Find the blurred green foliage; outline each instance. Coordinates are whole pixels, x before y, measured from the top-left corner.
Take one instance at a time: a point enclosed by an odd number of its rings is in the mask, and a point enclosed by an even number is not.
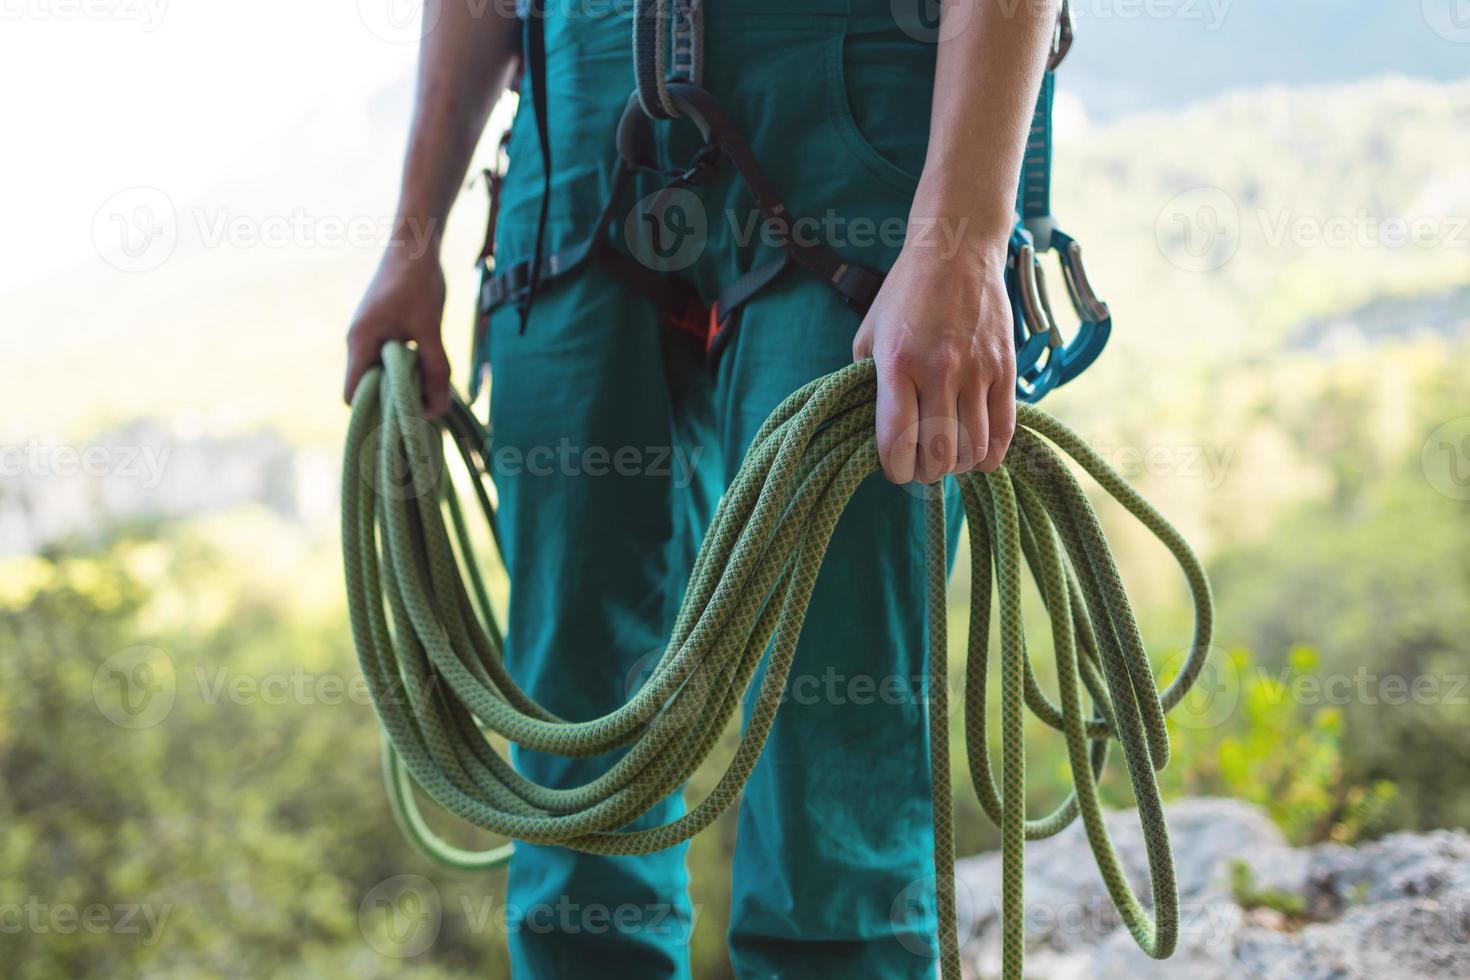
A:
[[[1261,888],[1257,885],[1255,872],[1247,862],[1237,859],[1230,862],[1229,869],[1231,894],[1238,905],[1247,910],[1259,908],[1272,909],[1298,924],[1304,919],[1307,909],[1306,899],[1300,894],[1280,889]]]
[[[1352,782],[1346,772],[1343,711],[1336,707],[1294,707],[1291,703],[1291,682],[1267,675],[1243,650],[1218,654],[1205,676],[1201,694],[1192,694],[1170,719],[1172,741],[1184,765],[1166,770],[1166,789],[1174,795],[1219,795],[1235,797],[1264,807],[1292,843],[1306,844],[1328,839],[1348,844],[1379,824],[1398,793],[1394,782],[1381,778],[1365,786]],[[1313,651],[1300,647],[1289,656],[1292,677],[1319,678],[1320,661]],[[1216,716],[1220,705],[1230,708],[1232,716],[1218,725],[1196,723]],[[1228,676],[1211,692],[1209,686]]]

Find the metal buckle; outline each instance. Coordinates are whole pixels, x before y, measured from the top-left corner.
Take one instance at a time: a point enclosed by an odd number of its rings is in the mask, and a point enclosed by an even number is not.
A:
[[[681,186],[696,186],[712,183],[718,174],[719,146],[710,142],[706,142],[694,152],[684,170],[675,177],[672,183]]]
[[[1074,40],[1073,25],[1070,13],[1070,5],[1069,0],[1063,0],[1054,32],[1051,50],[1047,65],[1047,72],[1055,71],[1067,56]]]

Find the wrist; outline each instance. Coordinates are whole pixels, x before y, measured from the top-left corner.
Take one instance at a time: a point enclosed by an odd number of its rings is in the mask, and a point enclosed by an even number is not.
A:
[[[976,186],[974,181],[956,180],[932,174],[926,167],[910,210],[910,223],[917,226],[932,226],[934,230],[929,237],[937,243],[948,246],[951,252],[963,250],[988,261],[998,258],[1003,262],[1015,221],[1014,200],[998,198],[994,193]]]
[[[389,261],[415,261],[421,259],[437,260],[441,252],[443,223],[435,218],[424,216],[422,212],[402,213],[394,220],[387,243],[386,256]]]

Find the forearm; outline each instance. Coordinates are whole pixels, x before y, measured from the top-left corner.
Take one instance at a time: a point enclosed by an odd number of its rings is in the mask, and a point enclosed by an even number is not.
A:
[[[943,0],[929,147],[913,210],[915,219],[947,221],[946,234],[964,241],[971,249],[989,257],[1001,257],[1014,219],[1015,194],[1036,98],[1061,0]],[[946,31],[944,24],[963,25]]]
[[[511,78],[518,25],[511,3],[470,4],[459,0],[427,0],[424,15],[433,26],[421,43],[415,104],[401,186],[396,223],[397,233],[438,245],[445,219],[460,187],[491,109]]]

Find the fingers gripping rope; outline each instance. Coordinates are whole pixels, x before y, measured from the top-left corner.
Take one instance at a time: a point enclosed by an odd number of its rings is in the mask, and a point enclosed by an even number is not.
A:
[[[765,422],[721,502],[701,548],[669,644],[646,682],[627,704],[598,719],[561,720],[531,699],[504,669],[499,632],[471,551],[466,515],[446,472],[442,432],[422,421],[416,356],[395,342],[358,388],[349,425],[343,480],[343,550],[353,636],[386,740],[385,760],[395,812],[411,839],[436,861],[470,871],[502,863],[508,847],[477,855],[436,837],[416,808],[412,782],[453,814],[479,827],[514,839],[601,854],[637,854],[667,848],[705,829],[735,800],[757,761],[779,706],[816,577],[835,525],[856,487],[879,468],[874,438],[875,368],[866,360],[813,381],[786,399]],[[1106,887],[1131,933],[1149,956],[1168,957],[1177,941],[1180,908],[1156,773],[1169,759],[1164,713],[1182,699],[1202,667],[1212,628],[1212,600],[1202,566],[1178,532],[1073,432],[1032,406],[1018,405],[1020,427],[1006,465],[995,473],[957,477],[969,529],[973,569],[963,731],[970,773],[983,810],[1002,830],[1003,976],[1020,978],[1024,951],[1022,859],[1025,841],[1056,834],[1080,815]],[[1111,551],[1068,457],[1165,544],[1183,571],[1197,613],[1191,650],[1180,672],[1160,695]],[[949,794],[944,502],[933,492],[926,503],[931,757],[941,968],[946,980],[960,978],[953,872],[953,810]],[[1103,823],[1097,780],[1116,739],[1138,804],[1151,875],[1153,917],[1132,891]],[[1075,791],[1055,812],[1035,820],[1024,814],[1024,707],[1064,736]],[[683,816],[660,827],[620,830],[681,786],[710,757],[769,650],[769,661],[749,720],[714,789]],[[486,739],[489,732],[534,750],[580,757],[627,749],[607,773],[571,790],[542,786],[516,772]],[[1058,675],[1058,701],[1051,701],[1036,679],[1024,638],[1020,592],[1023,567],[1035,579],[1049,615]],[[1001,774],[996,784],[985,733],[992,593],[998,598]],[[458,405],[446,425],[473,474],[476,498],[493,533],[496,525],[475,435]]]

